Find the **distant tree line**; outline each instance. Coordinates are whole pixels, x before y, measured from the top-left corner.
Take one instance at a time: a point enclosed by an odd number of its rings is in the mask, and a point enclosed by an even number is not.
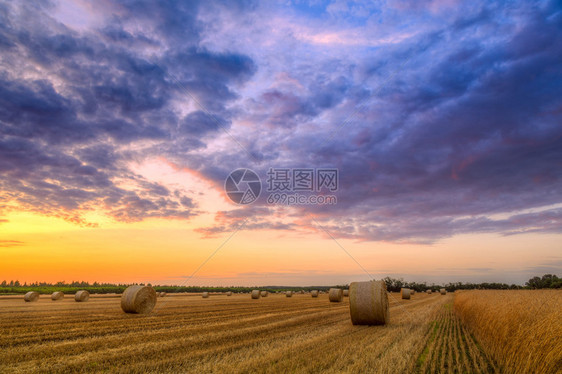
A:
[[[74,281],[69,283],[63,282],[52,283],[44,282],[21,283],[17,280],[8,281],[4,280],[0,285],[0,294],[24,294],[30,291],[35,291],[44,294],[49,294],[56,291],[60,291],[67,294],[72,294],[79,290],[86,290],[95,294],[121,293],[129,286],[135,284],[145,285],[145,283],[122,284],[102,283],[95,282],[91,283],[84,281]],[[157,292],[180,293],[186,292],[188,293],[209,292],[224,292],[231,291],[235,293],[244,293],[256,289],[272,292],[296,291],[327,290],[332,287],[346,287],[345,285],[341,286],[316,286],[302,287],[280,286],[243,287],[239,286],[212,287],[204,286],[185,286],[163,285],[155,285],[154,288]],[[146,285],[152,286],[149,282]]]
[[[64,287],[101,287],[106,286],[113,287],[122,286],[126,286],[125,284],[121,284],[101,283],[95,282],[91,284],[89,282],[81,281],[74,281],[67,283],[62,281],[55,283],[42,282],[38,282],[26,283],[22,284],[17,280],[8,282],[5,280],[0,283],[0,287],[53,287],[57,286]]]
[[[469,283],[457,282],[440,285],[406,281],[387,277],[382,280],[386,283],[387,291],[399,292],[401,288],[409,288],[421,293],[427,290],[437,291],[441,288],[445,288],[449,292],[468,289],[494,289],[498,290],[517,289],[529,289],[562,288],[562,278],[551,274],[546,274],[541,277],[536,276],[532,278],[523,286],[513,284],[509,285],[504,283]],[[79,290],[86,290],[92,293],[104,294],[111,293],[121,293],[132,284],[92,283],[81,281],[49,283],[43,282],[21,283],[17,280],[4,281],[0,285],[0,294],[23,294],[30,291],[36,291],[46,295],[55,291],[71,294]],[[237,286],[214,287],[198,286],[187,286],[157,285],[153,288],[158,292],[180,293],[216,292],[224,292],[231,291],[235,293],[244,293],[256,289],[272,292],[321,290],[326,292],[330,287],[347,288],[347,285],[298,287],[284,286],[241,287]],[[133,283],[135,284],[146,285],[143,283]]]
[[[512,289],[533,289],[556,288],[562,288],[562,279],[553,274],[547,274],[540,277],[536,276],[527,281],[524,286],[512,284],[498,283],[493,282],[473,283],[454,282],[441,285],[433,284],[429,285],[425,282],[421,283],[417,282],[408,282],[401,279],[396,279],[388,277],[384,278],[388,291],[399,292],[401,288],[409,288],[414,290],[417,292],[422,292],[428,290],[437,291],[441,288],[445,288],[448,292],[452,292],[456,290],[479,289],[505,290]]]

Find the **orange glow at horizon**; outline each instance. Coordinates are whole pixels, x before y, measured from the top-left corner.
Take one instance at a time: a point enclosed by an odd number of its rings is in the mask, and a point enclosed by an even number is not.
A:
[[[401,244],[338,239],[339,243],[351,254],[352,258],[305,216],[293,215],[293,222],[303,226],[298,231],[284,230],[243,230],[235,234],[201,269],[192,279],[187,278],[233,233],[226,231],[208,238],[196,230],[213,225],[228,225],[223,212],[239,208],[229,203],[222,190],[195,171],[183,168],[159,158],[132,165],[137,174],[169,188],[183,191],[192,195],[200,214],[189,219],[149,219],[139,222],[118,222],[99,211],[88,212],[84,218],[98,224],[98,228],[84,228],[57,218],[14,210],[6,216],[0,224],[0,280],[39,281],[78,281],[122,283],[140,282],[158,284],[215,285],[331,285],[387,276],[403,277],[407,280],[435,282],[478,280],[482,281],[523,282],[549,264],[560,260],[559,243],[560,235],[534,234],[503,236],[492,234],[478,234],[460,235],[440,241],[433,245]],[[289,207],[272,213],[278,220]],[[366,274],[355,261],[359,262],[370,275]]]
[[[341,284],[369,278],[355,262],[332,241],[315,234],[267,230],[238,232],[190,281],[185,281],[232,233],[223,233],[218,238],[203,239],[188,222],[176,220],[153,219],[135,223],[113,223],[100,228],[82,228],[59,219],[44,217],[27,213],[13,213],[7,216],[8,222],[2,224],[2,238],[23,242],[19,245],[0,247],[0,272],[2,279],[24,282],[43,281],[80,281],[121,283],[140,282],[159,284],[211,285],[322,285]],[[355,259],[376,279],[389,275],[414,280],[431,282],[443,278],[500,280],[502,271],[506,273],[506,282],[530,265],[541,266],[535,261],[539,252],[545,258],[556,259],[560,254],[552,249],[560,237],[556,235],[529,235],[505,237],[491,235],[464,235],[448,239],[434,245],[394,244],[338,240]],[[537,250],[532,252],[528,250],[531,245]]]

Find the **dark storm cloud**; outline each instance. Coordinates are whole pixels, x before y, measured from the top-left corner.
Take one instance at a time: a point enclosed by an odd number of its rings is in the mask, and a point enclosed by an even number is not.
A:
[[[315,20],[286,35],[270,31],[271,7],[249,2],[189,2],[157,3],[126,1],[109,6],[98,25],[77,32],[51,17],[56,6],[17,2],[0,5],[0,162],[2,201],[84,224],[80,212],[100,208],[120,220],[131,221],[152,217],[188,217],[199,213],[196,196],[145,179],[131,171],[131,165],[149,157],[162,157],[181,167],[192,168],[220,188],[230,170],[251,166],[264,178],[268,167],[337,167],[340,171],[340,189],[336,206],[311,206],[286,211],[284,216],[266,204],[263,195],[255,207],[217,213],[216,225],[198,230],[207,236],[234,229],[247,217],[246,229],[319,230],[310,213],[335,236],[357,239],[428,243],[460,233],[484,233],[561,232],[560,210],[554,205],[562,203],[562,72],[559,67],[562,54],[562,14],[559,2],[463,3],[454,7],[436,2],[388,2],[388,8],[373,9],[371,16],[327,12],[316,17],[340,17],[352,29],[365,28],[367,47],[338,36],[336,45],[301,42],[330,31],[326,25],[341,25],[334,18],[320,27]],[[223,135],[229,144],[212,143]]]
[[[276,127],[286,127],[291,128],[297,126],[310,120],[317,116],[324,111],[337,106],[343,100],[351,87],[351,83],[346,77],[340,76],[333,78],[320,73],[312,79],[305,92],[299,93],[295,91],[295,87],[290,86],[268,90],[264,92],[260,95],[259,100],[252,102],[253,110],[251,114],[252,121]]]
[[[195,134],[202,135],[208,132],[213,132],[219,129],[221,127],[226,125],[219,122],[212,117],[211,117],[206,113],[202,111],[197,111],[191,113],[185,117],[180,125],[180,133]]]
[[[200,115],[188,114],[185,118],[173,108],[173,100],[193,101],[185,92],[189,89],[224,126],[229,124],[226,102],[237,96],[230,86],[245,82],[256,70],[250,58],[233,53],[213,53],[197,46],[201,25],[197,21],[198,6],[195,2],[160,5],[143,2],[124,2],[118,5],[119,10],[98,29],[79,33],[56,21],[50,14],[56,7],[46,3],[42,6],[25,2],[2,3],[1,9],[0,44],[3,68],[0,72],[0,187],[8,202],[21,208],[61,217],[82,224],[87,224],[81,217],[81,213],[98,207],[119,220],[141,220],[147,217],[172,217],[187,218],[197,213],[197,205],[191,197],[135,175],[128,170],[127,163],[149,155],[144,151],[133,151],[122,147],[141,141],[147,142],[149,151],[162,148],[157,145],[177,137],[184,140],[182,144],[195,148],[205,146],[198,138],[199,134],[217,132],[219,128]],[[174,46],[162,54],[148,59],[141,52],[148,46],[156,48]],[[144,25],[142,31],[133,31],[131,25]]]
[[[321,114],[323,127],[317,127],[318,131],[286,132],[274,130],[260,138],[263,159],[273,156],[267,166],[253,165],[264,177],[268,166],[335,166],[340,169],[341,180],[337,206],[311,206],[301,210],[313,213],[334,235],[363,240],[381,240],[426,243],[461,233],[498,233],[506,235],[529,232],[562,233],[559,209],[549,207],[562,202],[562,71],[559,67],[562,54],[562,9],[558,2],[520,3],[508,7],[496,4],[479,3],[472,12],[453,12],[454,18],[447,18],[404,42],[375,52],[356,69],[361,78],[352,89],[346,88],[345,105],[339,100],[329,101],[325,111],[315,105],[316,99],[290,91],[267,90],[260,96],[269,106],[267,122],[295,127],[313,126]],[[517,214],[519,210],[541,207],[544,211],[537,213]],[[300,221],[302,228],[317,226],[311,220]],[[263,111],[263,103],[258,103],[250,118]],[[495,219],[489,216],[500,212],[509,218]],[[352,94],[366,91],[371,93],[369,97]],[[332,118],[331,126],[326,126],[326,118]],[[225,157],[225,165],[231,165]]]

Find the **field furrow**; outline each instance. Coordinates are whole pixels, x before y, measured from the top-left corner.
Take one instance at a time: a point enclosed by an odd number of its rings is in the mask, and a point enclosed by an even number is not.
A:
[[[416,367],[417,373],[485,373],[496,372],[497,368],[481,350],[475,340],[462,326],[459,319],[452,310],[452,296],[443,296],[443,302],[439,304],[439,309],[426,334],[426,345],[417,358]]]

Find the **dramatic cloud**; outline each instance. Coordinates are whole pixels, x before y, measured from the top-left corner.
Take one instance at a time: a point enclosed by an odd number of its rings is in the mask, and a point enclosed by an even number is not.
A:
[[[5,4],[0,8],[1,26],[2,71],[0,75],[0,165],[3,209],[25,209],[56,216],[85,225],[90,224],[81,217],[86,212],[97,208],[122,221],[140,220],[149,217],[170,217],[187,218],[197,213],[195,201],[183,191],[170,191],[135,174],[128,166],[128,162],[155,154],[151,151],[161,144],[188,138],[184,143],[195,149],[205,146],[198,136],[229,126],[227,102],[237,96],[229,86],[242,83],[252,75],[255,67],[249,58],[233,53],[213,53],[197,46],[199,27],[195,19],[197,4],[179,9],[134,3],[119,5],[119,12],[107,14],[107,22],[101,28],[78,32],[57,21],[52,15],[57,8],[21,2]],[[193,105],[193,98],[186,97],[184,90],[195,96],[220,125],[212,122],[199,111],[187,111],[177,104]],[[154,56],[143,55],[153,47]],[[142,24],[143,30],[128,31]]]
[[[90,22],[81,27],[59,10],[65,3],[41,6],[17,1],[0,6],[0,173],[0,209],[26,209],[88,225],[83,213],[97,209],[121,221],[133,221],[153,217],[188,218],[205,210],[192,192],[159,184],[139,175],[131,165],[147,158],[161,157],[181,168],[194,170],[220,189],[230,170],[249,166],[264,178],[269,167],[337,167],[341,173],[337,205],[273,208],[264,195],[252,206],[217,212],[215,225],[195,229],[206,237],[237,229],[243,221],[245,230],[267,229],[325,233],[319,225],[336,237],[369,240],[428,243],[461,233],[496,233],[507,235],[529,232],[561,233],[562,192],[562,7],[556,1],[504,3],[440,1],[388,1],[384,6],[335,1],[310,5],[242,2],[235,4],[219,2],[159,4],[139,2],[105,3],[95,10],[84,8]]]

